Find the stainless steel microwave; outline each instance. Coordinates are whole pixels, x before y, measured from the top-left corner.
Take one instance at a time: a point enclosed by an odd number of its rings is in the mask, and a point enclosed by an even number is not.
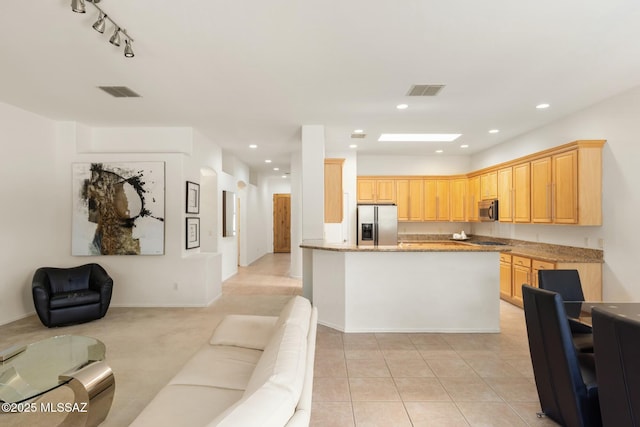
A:
[[[493,199],[491,200],[483,200],[478,202],[479,213],[479,217],[480,221],[485,222],[498,221],[498,199]]]

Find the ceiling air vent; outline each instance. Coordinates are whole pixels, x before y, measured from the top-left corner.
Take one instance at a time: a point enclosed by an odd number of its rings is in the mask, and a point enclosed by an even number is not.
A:
[[[136,93],[127,87],[123,86],[99,86],[98,88],[113,96],[118,98],[129,97],[133,98],[134,97],[140,97],[140,95]]]
[[[436,96],[445,85],[412,85],[408,92],[406,96]]]
[[[351,136],[351,138],[358,139],[362,139],[366,137],[366,134],[364,133],[352,133]]]

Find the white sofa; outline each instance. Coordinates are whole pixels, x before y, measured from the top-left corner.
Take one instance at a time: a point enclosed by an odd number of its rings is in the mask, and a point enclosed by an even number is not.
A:
[[[130,426],[136,427],[214,426],[227,427],[309,426],[310,417],[317,320],[317,310],[304,297],[295,296],[285,305],[279,317],[269,316],[227,315],[214,331],[209,343],[199,350],[145,408]]]

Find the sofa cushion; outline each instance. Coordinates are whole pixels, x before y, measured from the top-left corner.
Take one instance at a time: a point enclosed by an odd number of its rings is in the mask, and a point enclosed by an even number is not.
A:
[[[211,427],[283,427],[294,414],[297,400],[293,398],[289,392],[283,388],[272,383],[267,383],[250,395],[243,398],[228,409],[206,426]]]
[[[169,384],[197,385],[224,388],[244,391],[262,352],[258,350],[234,347],[218,347],[208,345],[197,352],[172,379]]]
[[[49,308],[54,309],[70,307],[81,305],[100,303],[100,296],[99,292],[87,289],[87,290],[64,292],[54,294],[49,301]]]
[[[284,325],[274,333],[271,340],[265,349],[253,372],[245,390],[244,397],[248,396],[267,383],[271,383],[286,389],[291,395],[293,400],[297,402],[301,393],[304,377],[306,362],[307,338],[301,326],[293,323],[289,323]]]
[[[279,317],[272,316],[233,315],[227,315],[218,326],[215,330],[210,340],[210,344],[215,345],[223,345],[241,347],[260,350],[265,348],[272,334],[274,326]]]
[[[201,426],[206,425],[212,420],[225,411],[242,397],[242,391],[190,385],[167,385],[161,389],[154,399],[150,402],[129,427],[165,427],[188,426]]]
[[[79,267],[69,268],[50,268],[47,273],[52,294],[63,292],[75,291],[89,289],[89,279],[91,271],[91,265],[84,265]]]

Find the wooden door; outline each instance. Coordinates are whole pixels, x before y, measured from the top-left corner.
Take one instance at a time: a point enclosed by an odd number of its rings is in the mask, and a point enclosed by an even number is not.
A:
[[[578,174],[577,159],[577,150],[553,156],[553,186],[552,190],[553,200],[553,210],[552,217],[554,223],[569,224],[574,224],[578,222],[577,195],[577,178]]]
[[[483,200],[490,199],[497,199],[497,182],[498,180],[497,175],[497,171],[492,171],[481,175],[481,191]]]
[[[440,221],[448,221],[450,218],[450,184],[448,179],[437,180],[437,197],[436,201],[437,207],[437,219]]]
[[[334,159],[326,158],[324,165],[324,223],[341,223],[343,220],[343,199],[342,174],[342,170],[344,159]]]
[[[274,246],[273,251],[275,253],[289,253],[291,249],[290,222],[291,222],[290,201],[290,194],[273,194],[273,223],[274,235],[273,242]]]
[[[424,194],[423,201],[423,219],[427,221],[433,221],[437,220],[437,181],[433,179],[425,179],[423,183]]]
[[[509,222],[513,221],[513,201],[512,197],[513,193],[513,171],[511,167],[498,170],[498,186],[497,191],[499,203],[498,207],[499,221],[504,222]]]
[[[530,163],[513,166],[513,172],[514,192],[513,196],[514,200],[514,210],[513,215],[514,222],[525,223],[531,222],[531,184]]]
[[[536,223],[549,223],[552,221],[551,210],[551,192],[552,178],[551,157],[546,157],[531,162],[531,222]]]

